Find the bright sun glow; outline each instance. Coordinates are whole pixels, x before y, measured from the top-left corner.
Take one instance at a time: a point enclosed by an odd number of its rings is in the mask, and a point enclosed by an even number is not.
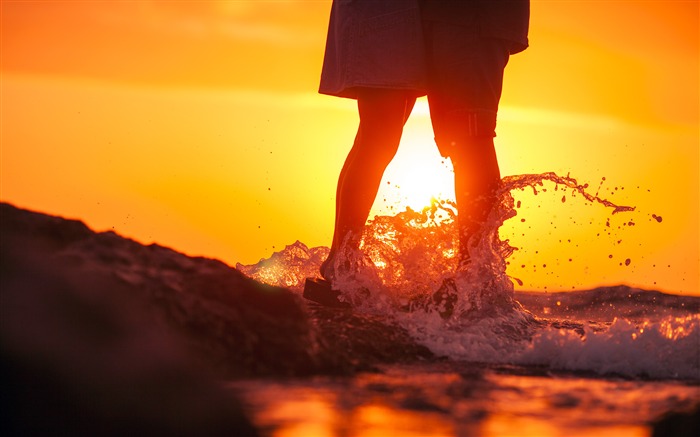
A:
[[[430,205],[432,199],[447,200],[454,200],[454,175],[452,165],[449,159],[444,158],[439,154],[433,138],[427,101],[423,98],[418,100],[410,117],[405,127],[399,151],[385,173],[375,205],[374,214],[384,214],[404,210],[407,206],[418,211]]]

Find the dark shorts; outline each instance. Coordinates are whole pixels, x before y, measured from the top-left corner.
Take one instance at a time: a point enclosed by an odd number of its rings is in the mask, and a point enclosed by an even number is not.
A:
[[[500,39],[479,37],[477,26],[461,26],[429,21],[423,22],[427,59],[427,91],[432,123],[436,142],[443,156],[449,156],[452,148],[465,142],[466,137],[495,137],[497,111],[502,90],[504,68],[508,62],[511,43]]]

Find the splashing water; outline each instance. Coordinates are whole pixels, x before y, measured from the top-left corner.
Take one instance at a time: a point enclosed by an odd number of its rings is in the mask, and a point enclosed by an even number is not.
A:
[[[631,207],[617,205],[586,192],[588,185],[581,185],[571,177],[563,177],[550,173],[505,177],[497,193],[497,201],[488,215],[481,232],[473,237],[469,245],[469,268],[460,267],[458,254],[459,240],[456,217],[456,206],[450,202],[433,200],[431,206],[420,212],[409,209],[393,217],[381,216],[370,221],[362,236],[359,252],[344,247],[336,261],[337,288],[344,292],[344,298],[360,309],[385,311],[391,308],[398,308],[436,312],[453,321],[465,318],[492,316],[521,310],[513,298],[513,283],[506,273],[506,261],[516,248],[500,238],[498,230],[504,222],[517,214],[511,191],[532,188],[535,192],[547,181],[570,188],[590,202],[596,202],[613,209],[612,214],[635,210]]]
[[[336,279],[333,287],[342,291],[341,299],[349,302],[358,310],[372,313],[393,314],[406,311],[438,314],[449,323],[459,325],[460,320],[517,314],[519,322],[532,319],[513,298],[513,283],[506,273],[506,261],[516,248],[500,238],[498,232],[503,223],[517,214],[511,191],[530,188],[536,193],[546,180],[569,188],[591,202],[596,202],[613,209],[612,214],[635,210],[631,207],[620,206],[587,192],[588,185],[580,185],[574,178],[557,176],[555,172],[507,177],[503,179],[497,194],[497,200],[489,213],[481,231],[469,241],[469,268],[460,267],[458,260],[459,239],[456,206],[453,202],[433,200],[431,206],[419,212],[409,209],[394,216],[378,216],[369,222],[360,238],[359,250],[354,249],[346,242],[354,236],[348,236],[335,260]],[[329,251],[324,248],[310,249],[298,242],[254,266],[236,266],[243,272],[260,281],[297,289],[301,289],[305,277],[318,275],[318,267]]]
[[[549,365],[556,368],[654,376],[700,378],[700,364],[694,358],[700,338],[700,315],[676,320],[673,315],[645,326],[629,320],[621,319],[600,324],[568,320],[547,320],[536,317],[521,306],[514,297],[514,285],[506,270],[508,257],[517,249],[499,236],[499,229],[505,221],[517,215],[513,191],[531,189],[537,195],[546,182],[555,184],[555,191],[561,186],[591,202],[612,209],[612,214],[634,211],[633,207],[617,205],[588,192],[588,185],[581,185],[573,178],[547,173],[506,177],[502,180],[495,205],[489,213],[482,229],[469,244],[469,267],[460,266],[456,206],[451,202],[433,200],[431,206],[419,212],[409,209],[394,216],[377,216],[363,230],[358,251],[345,244],[335,262],[335,288],[341,291],[341,299],[350,302],[355,312],[380,315],[402,326],[420,343],[431,349],[433,353],[453,359],[480,362]],[[309,248],[299,242],[253,266],[236,266],[244,273],[261,281],[301,290],[305,276],[318,276],[318,267],[328,253],[328,248]],[[656,348],[665,358],[668,368],[660,363],[658,354],[650,358],[648,348]]]

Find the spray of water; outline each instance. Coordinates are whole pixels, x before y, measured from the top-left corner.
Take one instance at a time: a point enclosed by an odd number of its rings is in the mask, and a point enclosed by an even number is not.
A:
[[[696,315],[680,319],[668,318],[661,321],[646,321],[643,326],[632,320],[621,319],[605,324],[576,321],[538,319],[522,308],[514,298],[514,279],[506,274],[507,259],[517,249],[499,235],[499,230],[505,221],[517,215],[518,205],[512,194],[519,190],[548,191],[544,184],[554,184],[554,191],[560,190],[570,197],[580,196],[587,201],[611,209],[611,214],[633,211],[633,207],[617,205],[590,192],[589,186],[580,184],[574,178],[546,173],[505,177],[497,193],[498,200],[489,214],[481,232],[470,243],[470,265],[459,264],[459,245],[456,221],[458,211],[453,203],[434,200],[430,206],[421,211],[407,210],[394,216],[379,216],[370,221],[360,237],[359,250],[345,244],[335,262],[335,288],[341,291],[341,299],[352,304],[353,312],[380,315],[385,321],[399,324],[418,342],[437,354],[456,360],[482,362],[544,365],[555,368],[639,376],[698,378],[697,341],[700,334],[700,317]],[[308,248],[299,241],[253,266],[237,265],[238,269],[257,280],[301,291],[305,277],[318,276],[318,268],[329,252],[327,248]],[[659,223],[662,218],[651,216]],[[657,354],[647,354],[652,348]]]
[[[343,298],[361,310],[385,313],[391,311],[438,313],[443,319],[453,323],[459,320],[491,317],[516,312],[524,316],[524,312],[513,298],[513,281],[506,273],[506,261],[516,248],[511,246],[508,240],[501,239],[498,232],[503,223],[517,214],[512,192],[518,190],[531,189],[536,193],[548,182],[554,183],[556,188],[563,186],[580,195],[587,200],[613,209],[612,214],[634,210],[632,207],[617,205],[588,192],[588,185],[579,184],[574,178],[558,176],[554,173],[538,174],[504,177],[497,193],[497,201],[489,213],[481,231],[473,237],[469,245],[469,265],[459,264],[459,240],[456,217],[458,212],[452,202],[433,200],[431,206],[419,212],[409,209],[394,216],[380,216],[369,222],[362,236],[358,251],[345,244],[336,262],[336,287],[343,291]]]

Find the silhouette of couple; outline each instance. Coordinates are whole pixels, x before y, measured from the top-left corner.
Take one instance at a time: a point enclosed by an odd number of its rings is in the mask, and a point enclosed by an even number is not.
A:
[[[494,144],[497,111],[502,88],[504,70],[510,55],[524,50],[528,46],[529,0],[333,0],[319,93],[357,99],[360,122],[354,142],[340,174],[337,188],[335,228],[329,256],[321,267],[321,274],[330,284],[335,278],[334,265],[342,243],[357,245],[379,188],[384,171],[397,151],[404,126],[418,97],[427,95],[435,140],[441,155],[451,158],[454,169],[461,263],[468,263],[467,242],[479,229],[495,200],[494,193],[501,179]]]

